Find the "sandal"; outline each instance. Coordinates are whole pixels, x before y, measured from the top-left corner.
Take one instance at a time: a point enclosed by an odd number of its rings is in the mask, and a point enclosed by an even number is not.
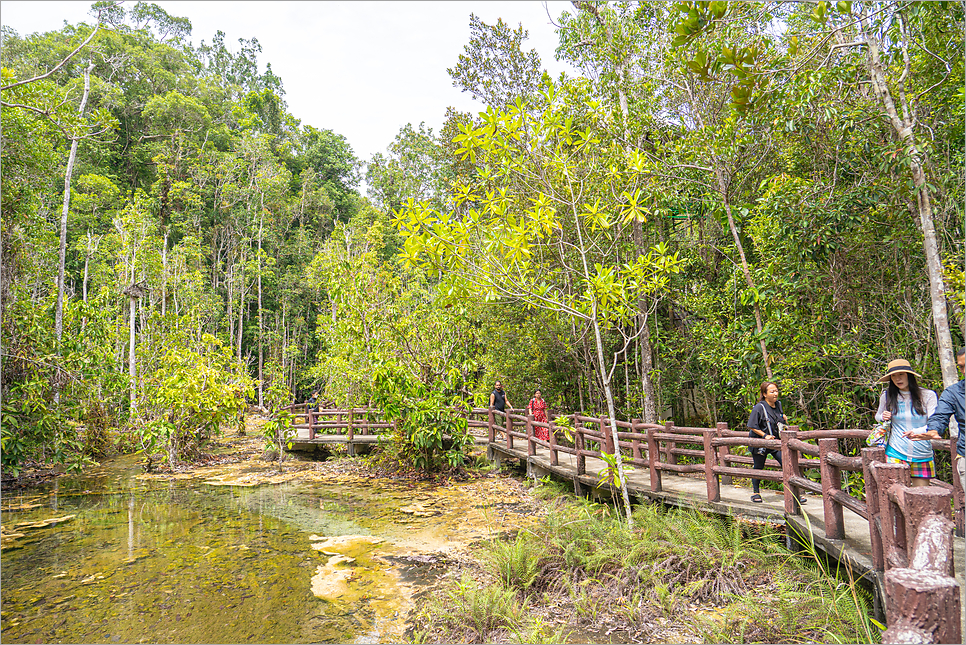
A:
[[[757,503],[761,503],[764,501],[763,500],[760,494],[757,493],[752,495],[751,500],[753,502]]]
[[[804,495],[800,495],[802,496],[799,496],[798,500],[800,504],[804,504],[808,501],[806,497]]]

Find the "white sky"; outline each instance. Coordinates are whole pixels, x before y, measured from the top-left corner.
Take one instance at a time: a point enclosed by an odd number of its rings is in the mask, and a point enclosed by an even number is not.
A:
[[[474,113],[484,108],[454,87],[445,69],[454,66],[469,39],[469,14],[473,12],[489,25],[501,18],[514,28],[520,23],[530,32],[524,48],[537,50],[545,68],[556,78],[562,70],[574,75],[574,69],[553,59],[558,40],[548,14],[556,21],[563,11],[572,10],[571,2],[553,1],[492,2],[256,1],[155,1],[172,16],[187,17],[192,23],[191,43],[210,42],[218,29],[225,33],[225,43],[237,51],[239,38],[257,38],[261,46],[260,72],[268,62],[283,82],[289,111],[304,124],[330,129],[347,137],[358,159],[366,162],[373,153],[384,151],[402,126],[422,122],[439,132],[447,106]],[[88,13],[92,0],[51,1],[3,0],[0,4],[0,21],[23,35],[60,29],[65,20],[71,24],[93,20]],[[129,0],[126,9],[136,4]]]

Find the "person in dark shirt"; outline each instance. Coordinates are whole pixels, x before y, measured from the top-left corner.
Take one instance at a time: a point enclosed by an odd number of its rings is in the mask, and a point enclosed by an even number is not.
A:
[[[928,419],[926,432],[909,436],[912,440],[935,439],[945,437],[948,431],[950,416],[955,417],[958,425],[958,436],[956,450],[956,460],[955,467],[960,479],[962,487],[966,490],[966,457],[963,452],[966,448],[966,378],[945,389],[940,397],[934,412]],[[966,347],[959,350],[956,357],[957,365],[961,373],[966,369]]]
[[[760,389],[761,399],[754,407],[748,420],[749,438],[779,438],[780,427],[784,426],[787,422],[787,416],[783,413],[779,396],[779,388],[774,382],[766,381],[761,384]],[[760,448],[752,448],[753,466],[754,470],[763,470],[767,458],[770,454],[781,467],[782,463],[781,453],[778,449]],[[752,479],[753,491],[751,501],[758,503],[763,501],[759,491],[760,479]],[[807,501],[803,496],[798,499],[802,504]]]
[[[490,407],[503,412],[509,407],[512,411],[512,405],[509,401],[505,393],[501,382],[497,380],[493,391],[490,396]]]
[[[317,389],[308,400],[306,404],[307,408],[306,407],[307,411],[317,412],[319,408],[319,395],[320,393]]]

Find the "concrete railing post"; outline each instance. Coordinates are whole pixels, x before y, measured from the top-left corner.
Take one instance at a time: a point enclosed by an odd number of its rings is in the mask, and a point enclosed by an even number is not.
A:
[[[599,430],[603,436],[603,441],[601,446],[602,452],[613,455],[615,454],[615,449],[613,435],[609,430],[609,426],[607,417],[602,415],[599,419]]]
[[[726,458],[730,453],[730,447],[726,445],[718,447],[717,452],[718,451],[717,459],[719,464],[727,467],[728,463]],[[718,438],[723,438],[728,429],[728,424],[725,422],[717,422],[715,431]],[[729,475],[722,475],[719,479],[720,485],[732,485],[732,477]]]
[[[656,432],[656,428],[650,427],[647,431],[647,438],[649,458],[650,488],[652,492],[662,492],[661,472],[658,467],[658,463],[660,463],[660,455],[658,442],[655,436]]]
[[[705,477],[706,479],[708,502],[720,502],[720,489],[718,477],[714,470],[717,465],[717,453],[715,449],[712,445],[712,441],[716,435],[716,430],[706,429],[703,433],[705,468]]]
[[[632,444],[632,452],[634,460],[643,460],[640,440],[636,439],[633,439]],[[635,434],[639,434],[640,429],[638,426],[643,422],[639,419],[632,419],[631,424],[631,432]]]
[[[664,446],[662,450],[664,454],[664,462],[670,464],[677,464],[678,462],[677,455],[672,452],[673,449],[677,448],[677,444],[674,442],[664,442]],[[663,432],[668,434],[673,433],[673,423],[668,421],[665,425]]]
[[[549,422],[550,417],[548,415],[548,423],[549,427],[548,431],[549,435],[550,453],[550,464],[553,466],[559,466],[559,456],[557,450],[557,440],[555,428],[552,422]]]
[[[903,499],[904,531],[907,543],[911,547],[917,543],[920,529],[931,515],[947,519],[950,535],[953,529],[951,514],[952,491],[935,486],[909,488],[903,491]],[[954,577],[953,559],[950,555],[942,564],[945,569],[944,574]],[[906,559],[910,566],[917,568],[923,568],[914,564],[915,549],[907,549]]]
[[[833,438],[823,438],[818,440],[823,503],[826,538],[841,540],[845,538],[843,510],[841,505],[833,498],[833,494],[841,489],[841,474],[839,469],[828,462],[828,454],[838,453],[838,440]]]
[[[876,463],[871,466],[877,489],[879,521],[882,533],[884,569],[907,567],[906,554],[907,547],[904,522],[899,522],[896,506],[889,498],[889,492],[892,487],[898,484],[908,487],[910,483],[910,473],[909,466],[905,464],[883,463]]]
[[[536,455],[535,433],[533,423],[533,416],[529,411],[526,417],[527,452],[529,457],[532,457]]]
[[[513,423],[510,412],[505,412],[506,443],[506,447],[509,451],[513,449],[513,436],[512,438]]]
[[[874,569],[880,572],[884,570],[884,560],[882,534],[880,530],[879,511],[879,498],[877,481],[872,471],[874,463],[885,463],[885,450],[881,447],[866,447],[861,450],[866,501],[871,542],[871,557]]]
[[[581,476],[586,474],[586,466],[585,443],[583,429],[580,425],[577,414],[572,414],[574,433],[574,441],[577,454],[576,464],[577,474]]]
[[[488,408],[488,413],[487,421],[488,427],[488,443],[495,443],[495,429],[494,412],[492,408]]]
[[[347,439],[350,443],[354,438],[354,409],[350,409],[348,412],[347,425]]]
[[[798,500],[799,492],[797,488],[789,483],[792,476],[800,476],[801,472],[799,462],[799,452],[791,448],[788,441],[797,439],[798,433],[798,427],[794,426],[780,432],[782,460],[782,470],[785,514],[794,515],[801,515],[802,511]]]

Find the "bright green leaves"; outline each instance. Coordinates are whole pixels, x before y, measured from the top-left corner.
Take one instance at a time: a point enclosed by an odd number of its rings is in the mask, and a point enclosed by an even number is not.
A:
[[[467,448],[474,442],[469,432],[465,415],[469,407],[463,398],[454,394],[463,385],[460,370],[451,367],[439,380],[429,384],[416,379],[395,363],[387,362],[376,367],[372,377],[372,404],[382,410],[384,419],[395,424],[388,443],[384,447],[382,458],[396,466],[411,466],[426,471],[458,467],[464,462]]]
[[[394,221],[404,238],[404,255],[407,263],[441,272],[448,291],[458,282],[471,283],[487,302],[504,297],[590,321],[626,321],[637,313],[641,296],[665,288],[667,275],[678,270],[679,260],[662,246],[634,256],[632,263],[621,258],[619,241],[630,232],[629,223],[646,221],[655,199],[647,190],[652,180],[647,159],[640,151],[623,152],[620,148],[602,146],[602,119],[607,117],[590,102],[567,102],[569,86],[548,85],[543,97],[547,107],[537,113],[516,105],[504,112],[489,108],[478,127],[464,126],[456,137],[462,155],[476,159],[477,174],[468,181],[453,182],[453,208],[441,213],[422,203],[411,203],[399,211]]]
[[[675,37],[672,41],[672,46],[677,47],[684,45],[710,27],[714,21],[720,20],[727,14],[729,2],[719,1],[709,2],[703,1],[699,2],[689,1],[675,3],[672,7],[683,14],[674,27]]]
[[[591,204],[583,204],[583,211],[578,215],[587,222],[592,232],[601,229],[609,229],[612,223],[606,210],[601,209],[600,199]]]

